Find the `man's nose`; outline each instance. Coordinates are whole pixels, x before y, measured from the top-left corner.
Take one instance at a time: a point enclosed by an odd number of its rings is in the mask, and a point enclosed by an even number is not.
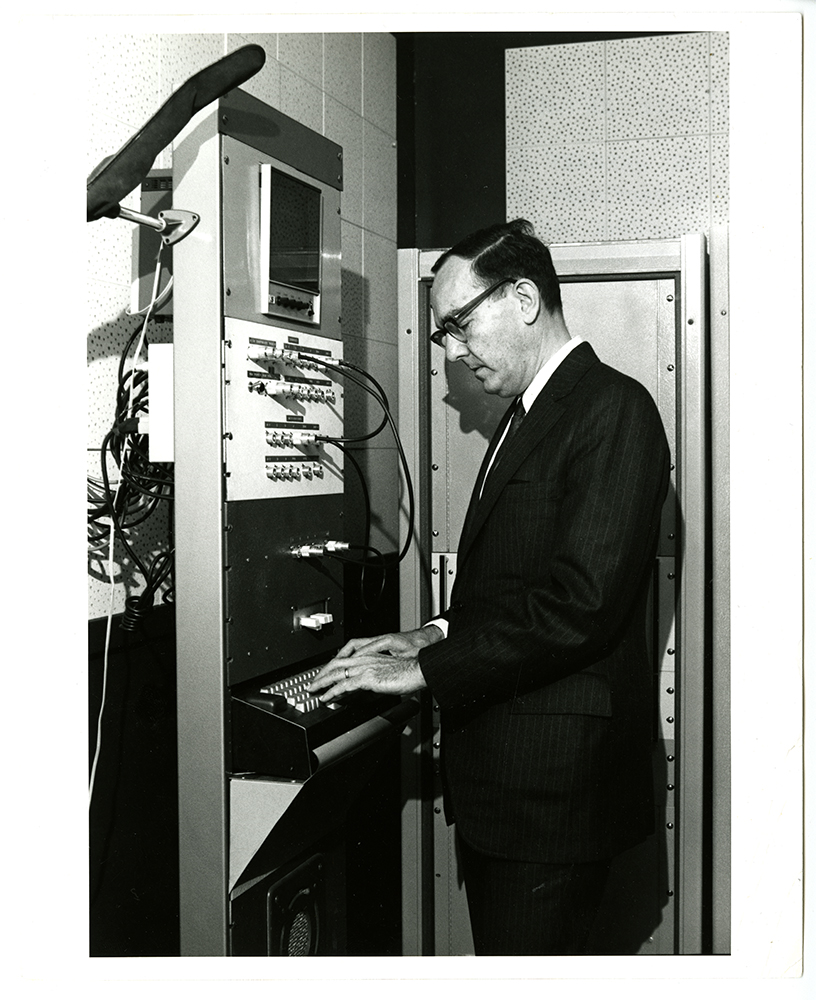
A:
[[[445,339],[445,347],[447,360],[452,363],[467,355],[469,351],[465,343],[448,334]]]

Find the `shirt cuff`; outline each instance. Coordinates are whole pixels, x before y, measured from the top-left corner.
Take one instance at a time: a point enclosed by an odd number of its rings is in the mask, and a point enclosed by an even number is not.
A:
[[[449,622],[444,618],[435,618],[425,623],[423,627],[430,625],[434,625],[442,631],[444,637],[447,639]]]

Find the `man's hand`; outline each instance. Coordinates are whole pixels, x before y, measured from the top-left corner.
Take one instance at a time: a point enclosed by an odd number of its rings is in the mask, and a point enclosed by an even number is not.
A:
[[[343,694],[357,690],[368,690],[373,692],[400,695],[413,693],[427,687],[420,668],[417,655],[420,649],[443,638],[443,633],[434,625],[407,632],[388,634],[376,637],[351,640],[342,647],[335,658],[324,666],[308,687],[312,693],[323,692],[319,695],[320,701],[329,702]]]

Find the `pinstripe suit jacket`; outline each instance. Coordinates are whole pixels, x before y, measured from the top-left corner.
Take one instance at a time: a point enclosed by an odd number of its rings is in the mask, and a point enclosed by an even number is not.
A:
[[[487,479],[480,499],[475,488],[460,539],[456,582],[450,599],[448,639],[420,650],[420,667],[441,712],[443,778],[448,819],[471,846],[498,857],[541,862],[587,861],[611,857],[644,839],[653,830],[652,743],[652,676],[646,648],[645,605],[654,564],[660,515],[668,484],[669,454],[663,426],[651,396],[639,383],[601,363],[588,343],[577,346],[556,369]],[[485,457],[485,467],[508,418],[508,410]]]

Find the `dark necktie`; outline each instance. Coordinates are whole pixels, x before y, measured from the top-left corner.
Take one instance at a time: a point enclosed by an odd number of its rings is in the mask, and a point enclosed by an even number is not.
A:
[[[513,437],[517,431],[524,417],[526,412],[523,405],[521,395],[516,400],[512,416],[506,433],[503,440],[500,445],[493,461],[491,471],[495,471],[496,468],[501,461]]]
[[[502,447],[506,446],[517,431],[526,413],[521,396],[519,396],[516,401],[515,408]]]

